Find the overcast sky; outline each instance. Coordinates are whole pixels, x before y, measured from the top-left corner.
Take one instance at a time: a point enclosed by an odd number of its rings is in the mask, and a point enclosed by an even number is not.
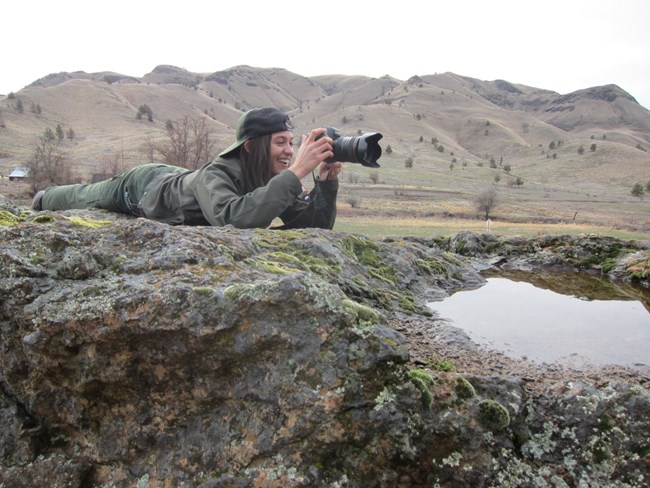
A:
[[[587,87],[616,84],[636,98],[639,103],[650,110],[650,3],[646,0],[517,0],[492,1],[448,0],[441,2],[426,0],[367,1],[363,0],[212,1],[111,0],[99,3],[90,0],[7,0],[1,8],[0,94],[15,92],[47,74],[65,71],[112,71],[139,78],[164,63],[199,73],[209,73],[243,64],[258,67],[280,67],[304,76],[339,74],[379,77],[387,74],[401,80],[420,75],[448,72],[484,80],[502,79],[564,94]]]

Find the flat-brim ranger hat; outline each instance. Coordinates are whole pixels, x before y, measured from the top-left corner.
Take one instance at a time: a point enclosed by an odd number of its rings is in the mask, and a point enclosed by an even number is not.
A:
[[[229,155],[236,151],[248,140],[255,137],[286,131],[292,131],[289,116],[276,108],[266,107],[264,108],[256,108],[249,111],[242,115],[238,122],[236,130],[236,141],[218,155],[224,157]]]

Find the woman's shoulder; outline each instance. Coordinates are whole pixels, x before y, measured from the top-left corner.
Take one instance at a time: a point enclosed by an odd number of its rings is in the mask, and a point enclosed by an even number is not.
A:
[[[199,172],[214,173],[224,173],[228,175],[237,177],[241,176],[242,172],[240,161],[236,158],[226,158],[218,157],[218,158],[206,164],[198,170]]]

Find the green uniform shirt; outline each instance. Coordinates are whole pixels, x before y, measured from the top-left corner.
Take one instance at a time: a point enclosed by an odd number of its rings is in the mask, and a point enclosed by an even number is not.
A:
[[[249,193],[245,193],[240,162],[235,158],[219,158],[197,170],[178,173],[166,173],[154,178],[146,187],[138,205],[147,218],[171,224],[224,226],[229,224],[239,228],[264,228],[269,226],[276,217],[280,217],[285,224],[282,228],[298,228],[311,227],[332,228],[336,217],[336,198],[338,191],[338,180],[315,181],[315,187],[309,195],[304,195],[301,182],[293,172],[285,170],[271,179],[268,184]]]

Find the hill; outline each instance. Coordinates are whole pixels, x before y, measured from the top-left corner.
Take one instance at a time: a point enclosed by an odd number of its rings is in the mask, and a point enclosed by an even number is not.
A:
[[[419,76],[403,81],[387,76],[380,78],[335,75],[307,77],[279,68],[261,69],[242,65],[212,73],[194,73],[172,66],[159,66],[141,78],[106,72],[88,74],[83,72],[50,74],[0,102],[0,173],[5,175],[31,158],[36,139],[48,128],[74,129],[75,139],[63,141],[66,156],[82,178],[88,178],[106,160],[118,156],[128,168],[148,161],[142,150],[145,140],[165,140],[165,123],[185,117],[206,118],[220,149],[226,147],[234,136],[234,127],[243,110],[270,104],[290,113],[297,134],[317,126],[334,125],[347,137],[366,132],[382,132],[384,152],[378,179],[383,188],[403,192],[422,187],[444,192],[457,192],[457,199],[435,207],[430,212],[472,213],[471,196],[484,187],[498,181],[503,190],[503,218],[526,202],[526,215],[540,218],[549,213],[560,217],[562,207],[552,202],[580,201],[567,210],[567,215],[613,206],[606,214],[627,225],[648,227],[648,204],[629,194],[634,183],[650,183],[650,112],[638,104],[632,95],[614,85],[586,88],[566,95],[502,80],[484,81],[451,73]],[[376,192],[368,193],[370,170],[349,164],[346,170],[350,183],[360,180],[364,185],[356,190],[375,209]],[[153,121],[135,119],[139,107],[145,104],[152,108]],[[623,206],[631,214],[618,214]],[[413,162],[411,169],[406,167],[407,158]],[[600,219],[600,209],[591,218]],[[16,109],[20,100],[22,114]]]

